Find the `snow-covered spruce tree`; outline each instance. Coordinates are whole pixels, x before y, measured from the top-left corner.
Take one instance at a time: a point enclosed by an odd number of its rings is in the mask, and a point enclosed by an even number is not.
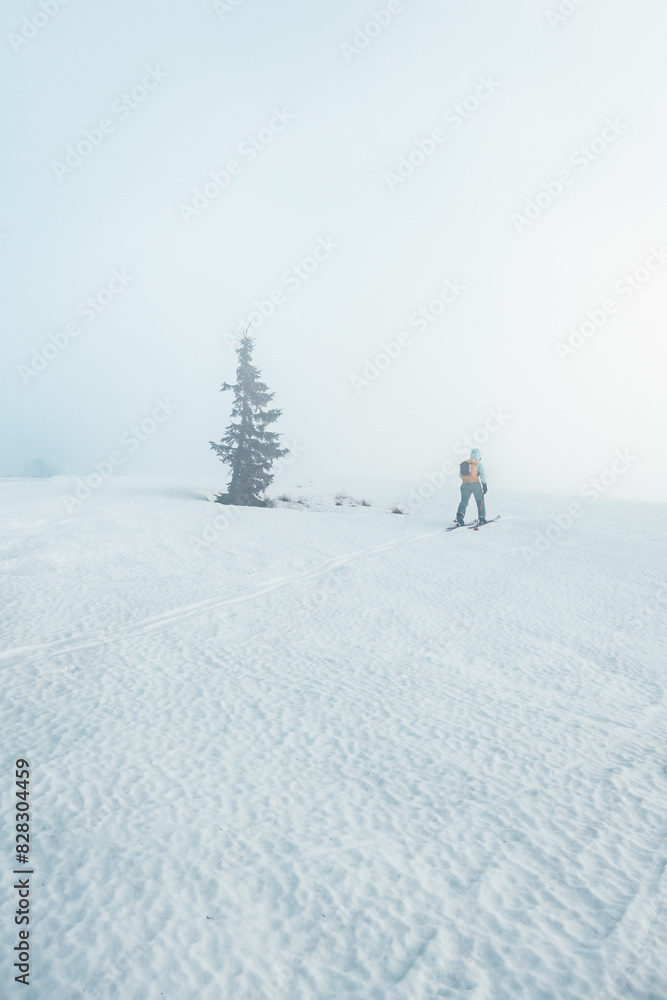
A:
[[[260,497],[275,478],[270,471],[274,461],[288,454],[288,449],[279,447],[279,434],[266,429],[283,413],[280,409],[266,409],[275,394],[268,391],[267,385],[260,381],[260,372],[252,363],[253,340],[246,331],[241,335],[237,350],[238,362],[235,384],[223,383],[221,391],[234,390],[234,403],[232,409],[232,421],[220,443],[210,442],[212,448],[224,463],[231,467],[231,478],[227,493],[218,495],[216,501],[228,504],[262,506],[266,503]]]

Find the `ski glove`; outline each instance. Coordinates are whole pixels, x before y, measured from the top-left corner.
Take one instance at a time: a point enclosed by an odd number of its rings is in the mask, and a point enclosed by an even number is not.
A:
[[[485,482],[482,486],[483,495],[485,495],[487,492],[488,487],[486,483]]]

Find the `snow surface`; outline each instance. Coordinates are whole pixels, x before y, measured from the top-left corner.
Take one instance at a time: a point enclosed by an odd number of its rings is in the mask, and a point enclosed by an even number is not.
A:
[[[5,832],[12,815],[14,758],[26,755],[33,768],[32,996],[44,1000],[251,1000],[461,1000],[566,1000],[667,997],[667,767],[665,506],[600,501],[557,538],[552,516],[569,498],[488,495],[489,514],[503,513],[497,525],[445,533],[456,506],[455,489],[409,517],[388,512],[399,498],[369,496],[366,508],[303,489],[278,509],[237,509],[207,502],[197,485],[117,477],[68,515],[61,501],[74,479],[0,482],[2,821]],[[12,829],[3,839],[1,996],[23,996],[13,977]],[[540,556],[532,548],[540,537],[550,545]]]

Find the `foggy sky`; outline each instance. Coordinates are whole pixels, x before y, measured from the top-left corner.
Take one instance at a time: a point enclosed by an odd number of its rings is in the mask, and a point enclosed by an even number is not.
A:
[[[573,494],[623,455],[632,457],[608,495],[666,501],[664,349],[667,273],[665,4],[657,0],[525,0],[391,0],[181,2],[122,0],[106,5],[34,0],[1,6],[4,159],[0,216],[3,322],[0,475],[20,475],[38,457],[59,473],[87,473],[113,451],[122,452],[122,473],[202,478],[223,484],[227,475],[207,443],[221,437],[230,417],[231,395],[218,388],[235,377],[231,338],[254,311],[255,361],[284,411],[277,430],[298,447],[298,474],[419,481],[477,441],[492,486]]]

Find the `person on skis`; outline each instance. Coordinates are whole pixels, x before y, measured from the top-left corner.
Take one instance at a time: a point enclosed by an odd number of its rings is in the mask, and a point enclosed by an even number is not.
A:
[[[478,523],[482,524],[486,523],[485,501],[484,497],[487,491],[487,483],[484,469],[481,459],[481,454],[479,448],[473,448],[470,455],[470,459],[460,463],[460,473],[462,481],[461,488],[461,499],[455,519],[458,525],[463,526],[465,514],[471,495],[474,496],[477,505]]]

